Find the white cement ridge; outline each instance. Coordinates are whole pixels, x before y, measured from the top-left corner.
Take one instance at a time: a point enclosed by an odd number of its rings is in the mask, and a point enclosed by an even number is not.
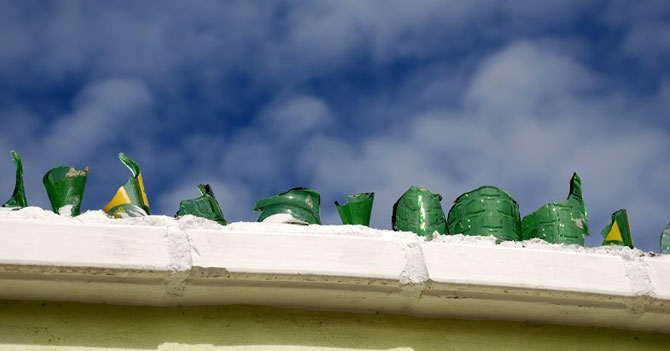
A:
[[[440,236],[428,242],[412,233],[381,230],[360,226],[309,226],[239,222],[223,227],[212,221],[191,216],[176,219],[164,216],[152,216],[124,219],[111,219],[101,211],[90,211],[73,218],[60,216],[38,208],[30,207],[17,211],[0,210],[0,265],[60,267],[82,267],[124,270],[166,271],[167,295],[179,297],[193,269],[224,271],[237,274],[268,274],[383,279],[405,284],[420,284],[429,283],[549,290],[618,296],[640,296],[670,300],[669,256],[657,256],[624,247],[585,248],[575,246],[553,245],[537,240],[497,243],[492,237]]]
[[[429,276],[421,246],[418,242],[413,242],[409,243],[406,243],[404,248],[406,263],[404,268],[400,275],[400,282],[403,284],[418,284],[423,283],[429,280]]]
[[[440,236],[428,242],[412,233],[381,230],[360,226],[298,225],[237,222],[224,227],[215,222],[191,216],[176,219],[164,216],[118,219],[109,218],[101,211],[88,212],[74,218],[61,216],[38,208],[27,208],[17,211],[0,210],[0,299],[41,300],[160,306],[165,305],[223,305],[242,304],[311,309],[362,312],[383,312],[443,318],[508,320],[567,325],[580,325],[670,332],[670,255],[656,255],[623,247],[589,248],[548,244],[538,240],[497,243],[492,237]]]

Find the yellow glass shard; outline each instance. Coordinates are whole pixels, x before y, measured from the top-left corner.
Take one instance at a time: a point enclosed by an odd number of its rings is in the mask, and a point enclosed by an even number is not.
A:
[[[141,174],[139,174],[138,177],[137,177],[141,193],[142,199],[144,203],[145,206],[149,207],[149,204],[147,196],[145,192],[144,184],[143,183],[143,179]]]
[[[116,206],[123,204],[127,204],[131,203],[131,200],[126,191],[124,187],[123,186],[119,188],[117,192],[113,198],[106,206],[103,210],[105,211],[103,212],[107,212],[109,211]]]
[[[605,239],[606,242],[615,241],[622,242],[624,241],[620,232],[618,225],[616,221],[615,220],[610,230]]]

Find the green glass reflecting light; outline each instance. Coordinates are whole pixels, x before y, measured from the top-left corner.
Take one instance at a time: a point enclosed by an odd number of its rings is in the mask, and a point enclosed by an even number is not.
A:
[[[47,192],[53,211],[61,215],[76,216],[80,214],[80,208],[87,179],[90,170],[88,166],[83,170],[70,167],[60,166],[54,168],[47,172],[43,178],[43,182]]]
[[[345,205],[341,205],[335,200],[335,204],[343,224],[353,224],[369,226],[372,207],[374,199],[374,193],[362,193],[350,196],[347,196],[347,202]]]
[[[198,188],[202,196],[194,199],[184,200],[180,202],[180,206],[176,216],[192,215],[212,220],[217,222],[222,225],[227,225],[227,223],[223,216],[222,211],[209,184],[199,184]]]
[[[110,215],[116,218],[145,216],[151,214],[151,212],[144,186],[141,172],[138,164],[123,153],[119,153],[119,159],[131,172],[133,176],[129,178],[125,184],[118,189],[115,195],[103,210]]]
[[[473,236],[477,235],[486,236],[493,236],[502,241],[516,241],[521,239],[521,222],[518,204],[507,192],[492,186],[483,186],[460,196],[456,199],[448,214],[448,234],[460,234]]]
[[[277,195],[259,200],[255,203],[254,212],[262,211],[257,222],[262,222],[273,215],[282,214],[287,214],[297,221],[293,223],[312,224],[321,224],[320,215],[320,194],[312,189],[298,187]]]
[[[522,220],[522,239],[526,240],[534,238],[540,238],[550,243],[565,244],[574,244],[583,246],[585,237],[589,235],[586,211],[581,188],[581,180],[575,172],[571,178],[570,187],[570,192],[567,200],[560,202],[554,202],[544,205],[534,212],[526,216]]]
[[[626,209],[620,209],[612,214],[610,223],[603,229],[601,233],[603,237],[603,246],[610,245],[618,245],[634,248],[633,241],[627,213]]]
[[[9,155],[11,155],[16,168],[16,181],[14,190],[12,195],[10,199],[3,204],[2,207],[15,208],[22,208],[28,206],[27,201],[25,194],[23,178],[23,169],[21,160],[16,151],[12,150]]]
[[[393,206],[392,225],[393,230],[400,231],[410,231],[415,233],[420,236],[431,238],[436,231],[439,234],[446,234],[447,230],[445,217],[440,202],[443,196],[431,192],[427,189],[411,186]]]

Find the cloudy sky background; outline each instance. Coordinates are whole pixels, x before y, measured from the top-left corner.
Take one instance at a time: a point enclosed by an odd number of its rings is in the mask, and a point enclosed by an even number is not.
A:
[[[23,158],[29,204],[50,208],[40,179],[49,168],[59,165],[92,167],[82,208],[101,209],[131,173],[117,160],[121,150],[140,164],[154,214],[174,215],[180,200],[198,196],[197,183],[211,183],[228,221],[255,220],[254,201],[299,185],[321,191],[324,224],[339,224],[333,201],[358,192],[376,191],[372,227],[390,228],[391,206],[412,183],[442,194],[445,213],[459,194],[487,184],[506,189],[518,202],[523,216],[545,203],[565,199],[573,170],[581,175],[591,231],[586,245],[596,246],[613,210],[627,208],[637,247],[658,252],[658,238],[670,216],[670,2],[658,1],[472,1],[323,1],[55,2],[0,1],[0,152],[7,152],[0,164],[0,195],[10,198],[15,172],[8,152],[15,148]]]

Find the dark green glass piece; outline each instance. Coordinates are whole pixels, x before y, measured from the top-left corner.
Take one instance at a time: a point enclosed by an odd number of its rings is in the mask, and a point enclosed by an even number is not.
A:
[[[273,215],[280,214],[286,214],[290,215],[297,220],[296,223],[303,222],[309,224],[321,224],[320,215],[320,194],[314,190],[298,187],[272,197],[265,198],[257,201],[254,208],[254,212],[262,211],[257,222],[262,222],[267,218]]]
[[[347,202],[345,205],[341,205],[335,200],[335,205],[341,218],[343,224],[349,224],[369,226],[371,214],[371,211],[374,199],[374,192],[369,193],[362,193],[350,196],[347,196]]]
[[[668,223],[661,235],[660,240],[660,245],[661,253],[666,254],[670,254],[670,223]]]
[[[460,234],[472,236],[493,236],[502,241],[517,241],[521,239],[521,222],[518,204],[507,192],[496,187],[490,186],[483,186],[458,197],[449,211],[447,225],[449,234]]]
[[[103,210],[110,215],[116,218],[144,216],[152,214],[146,194],[140,169],[136,162],[128,157],[123,153],[119,153],[119,160],[131,171],[132,175],[123,186],[119,187],[115,195]]]
[[[83,170],[70,167],[60,166],[52,169],[45,174],[43,181],[54,212],[61,215],[76,216],[80,214],[80,207],[88,175],[90,171],[88,166]]]
[[[570,187],[570,192],[567,200],[560,202],[554,202],[544,205],[534,212],[526,216],[522,220],[522,239],[526,240],[534,238],[540,238],[550,243],[565,244],[574,244],[583,246],[585,237],[589,235],[586,210],[581,189],[581,180],[578,175],[574,173],[571,180]]]
[[[16,169],[16,181],[14,190],[11,198],[2,205],[2,207],[15,208],[20,208],[27,207],[27,200],[25,194],[23,178],[23,169],[21,160],[16,151],[12,150],[10,153],[13,159]]]
[[[446,234],[447,230],[445,217],[440,202],[442,198],[441,194],[432,193],[427,189],[411,186],[393,206],[392,225],[393,230],[398,231],[410,231],[415,233],[420,236],[431,238],[434,232],[441,234]]]
[[[199,184],[198,188],[202,196],[194,199],[184,200],[180,202],[180,206],[176,216],[193,215],[199,217],[206,218],[217,222],[222,225],[227,225],[227,223],[223,216],[222,211],[209,184]]]
[[[627,211],[624,209],[620,209],[612,214],[610,223],[603,229],[601,233],[603,237],[603,246],[612,245],[629,246],[627,247],[633,248],[634,247]]]

